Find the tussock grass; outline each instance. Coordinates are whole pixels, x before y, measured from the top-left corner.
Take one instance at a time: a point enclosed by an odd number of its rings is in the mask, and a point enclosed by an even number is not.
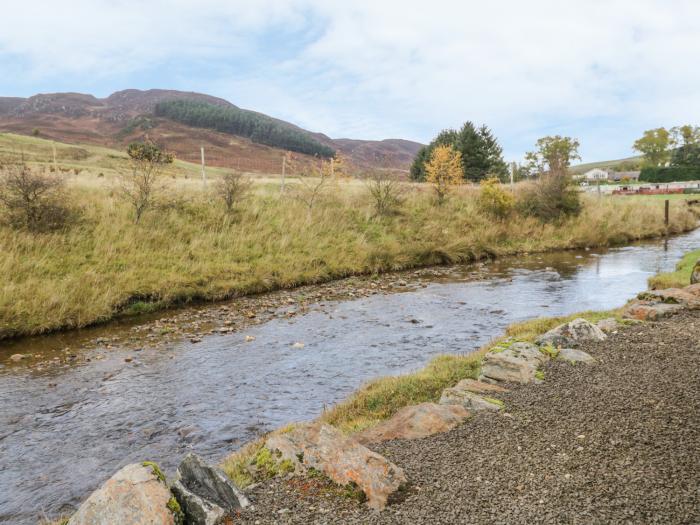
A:
[[[676,270],[672,272],[662,273],[658,274],[649,278],[648,282],[650,289],[681,288],[690,285],[690,277],[695,264],[700,258],[700,249],[687,253],[676,266]]]
[[[106,182],[99,187],[72,187],[69,198],[82,210],[80,222],[63,232],[35,235],[0,225],[0,338],[80,327],[104,321],[123,314],[150,311],[196,300],[217,300],[239,295],[326,281],[351,275],[383,272],[436,264],[465,262],[492,256],[624,243],[665,233],[662,201],[628,203],[615,199],[585,199],[582,215],[556,224],[544,224],[535,219],[516,216],[498,221],[485,216],[478,207],[476,190],[465,186],[442,206],[435,206],[432,194],[426,186],[412,185],[399,215],[378,219],[363,187],[354,183],[337,183],[309,215],[307,208],[288,194],[281,198],[276,187],[260,184],[235,214],[227,214],[212,193],[171,188],[157,208],[147,213],[138,225],[113,186]],[[671,232],[680,232],[694,227],[696,220],[683,203],[673,203]]]
[[[512,324],[508,326],[505,333],[507,337],[511,337],[519,340],[533,342],[537,337],[558,326],[578,318],[582,318],[587,320],[593,324],[603,319],[614,318],[619,322],[624,322],[621,316],[622,309],[613,309],[615,310],[595,311],[585,311],[565,316],[553,317],[543,317]]]
[[[321,417],[321,421],[332,425],[347,433],[353,433],[372,426],[382,420],[389,418],[402,407],[427,402],[436,402],[445,388],[453,386],[462,379],[478,377],[482,358],[488,347],[468,355],[443,355],[435,357],[426,367],[414,373],[398,376],[384,377],[371,381],[346,400],[326,411]]]

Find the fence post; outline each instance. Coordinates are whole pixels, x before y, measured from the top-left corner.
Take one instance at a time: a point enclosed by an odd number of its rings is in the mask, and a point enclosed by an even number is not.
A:
[[[202,145],[200,149],[201,155],[201,167],[203,186],[206,187],[207,181],[206,177],[205,164],[204,148]]]
[[[664,218],[666,227],[668,230],[669,222],[669,214],[670,200],[666,198],[665,203]]]
[[[283,157],[282,167],[282,171],[281,188],[280,193],[283,194],[285,189],[285,182],[286,162],[286,153]]]

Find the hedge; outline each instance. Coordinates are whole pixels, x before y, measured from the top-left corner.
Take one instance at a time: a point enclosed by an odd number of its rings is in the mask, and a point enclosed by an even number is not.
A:
[[[641,170],[639,182],[662,183],[688,181],[700,181],[700,167],[646,167]]]

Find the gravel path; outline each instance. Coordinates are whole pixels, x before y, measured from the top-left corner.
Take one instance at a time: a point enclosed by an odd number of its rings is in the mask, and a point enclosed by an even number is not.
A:
[[[412,483],[403,500],[377,514],[320,480],[273,480],[250,491],[256,506],[236,519],[235,523],[433,524],[478,523],[700,523],[700,312],[681,314],[669,320],[626,328],[603,342],[583,347],[598,359],[598,364],[587,366],[552,362],[546,366],[546,381],[541,385],[518,387],[501,396],[508,409],[507,415],[479,414],[451,432],[422,440],[385,443],[375,449],[403,468]]]

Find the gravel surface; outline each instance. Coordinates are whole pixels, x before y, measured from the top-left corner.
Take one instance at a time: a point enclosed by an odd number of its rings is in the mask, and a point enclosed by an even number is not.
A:
[[[411,483],[402,500],[378,514],[322,480],[271,480],[249,491],[255,507],[236,517],[235,523],[439,524],[472,523],[700,523],[700,312],[683,313],[668,320],[624,328],[606,341],[581,347],[599,360],[595,365],[571,365],[556,361],[545,366],[546,381],[539,385],[518,386],[500,397],[507,405],[507,414],[478,414],[451,432],[420,440],[390,442],[374,448],[404,469]]]

